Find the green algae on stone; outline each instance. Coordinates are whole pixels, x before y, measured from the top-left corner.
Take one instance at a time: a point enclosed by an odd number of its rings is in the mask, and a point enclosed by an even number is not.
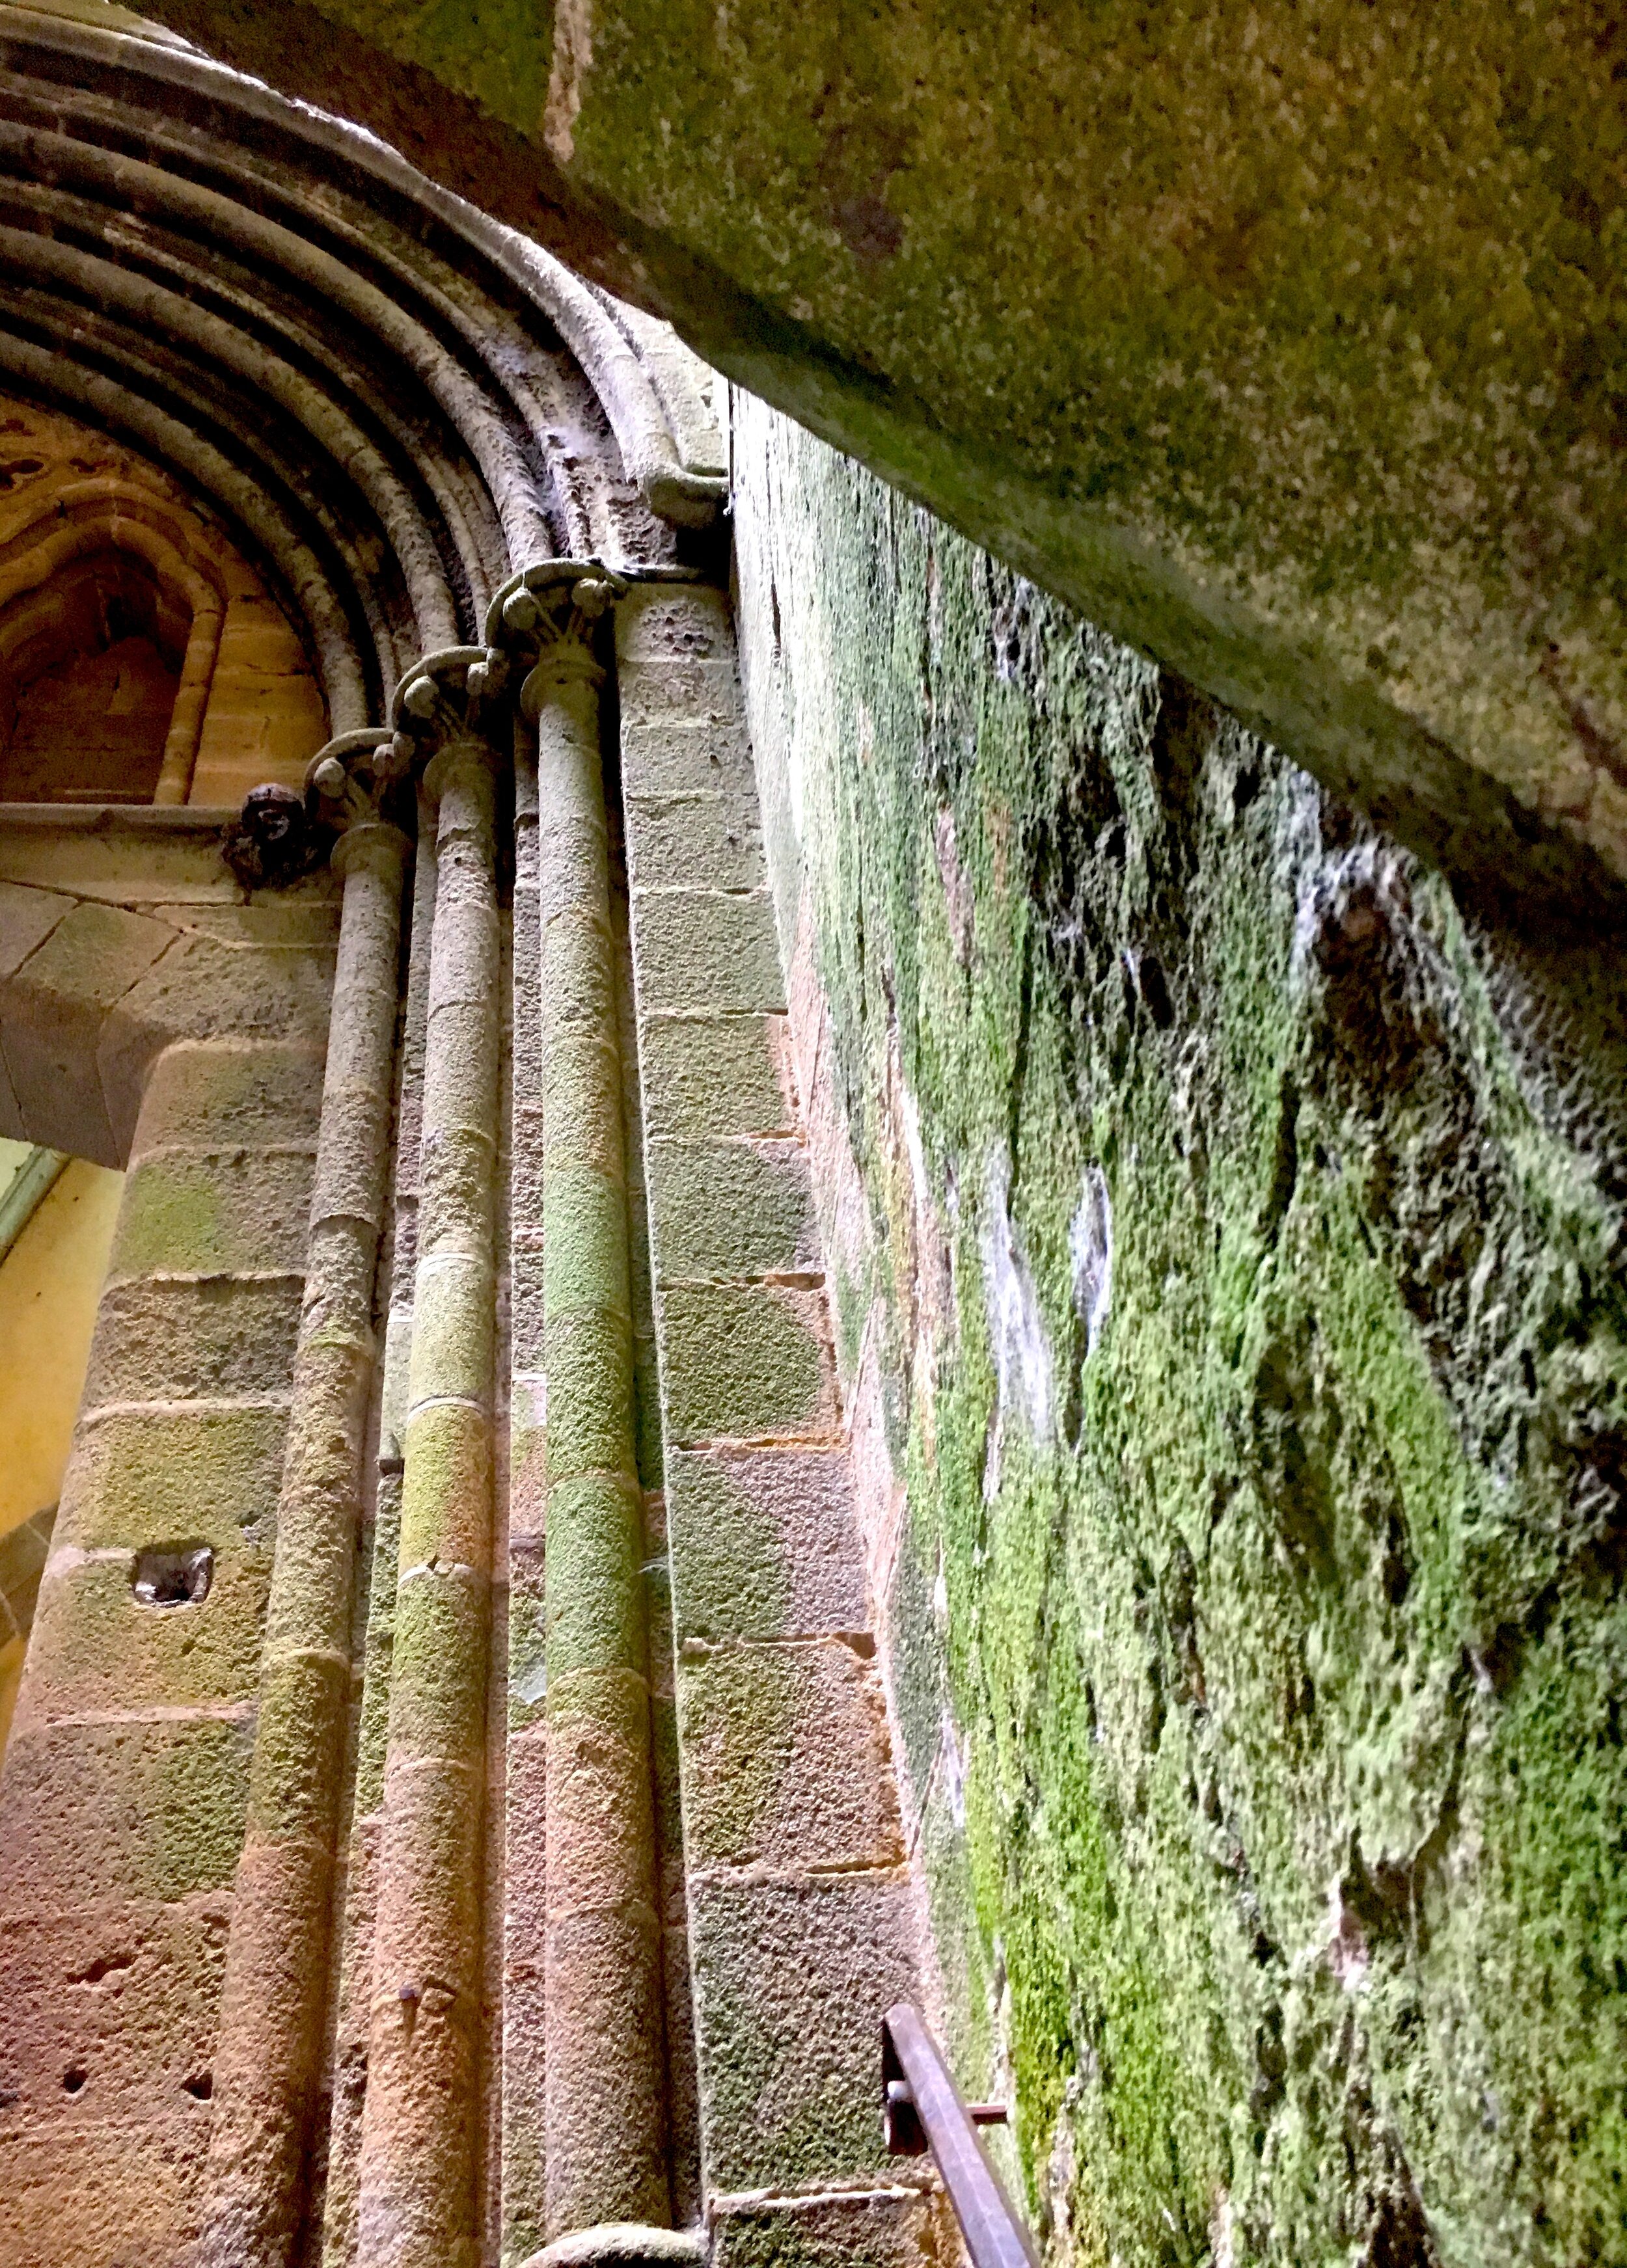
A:
[[[1621,1850],[1627,1782],[1618,1708],[1627,1469],[1627,1002],[1609,942],[1556,920],[1527,925],[1442,879],[1211,706],[807,440],[748,408],[736,420],[744,659],[783,948],[790,953],[803,891],[831,1022],[830,1081],[868,1201],[868,1239],[824,1219],[845,1375],[873,1321],[907,1519],[890,1604],[902,1761],[969,2086],[991,2054],[1013,2086],[1029,2200],[1073,2257],[1136,2263],[1355,2258],[1541,2267],[1627,2254],[1619,2074],[1627,2058]]]

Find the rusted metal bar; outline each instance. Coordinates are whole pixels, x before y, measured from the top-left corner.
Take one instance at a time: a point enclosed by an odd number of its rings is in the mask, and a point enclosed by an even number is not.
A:
[[[902,2001],[890,2009],[883,2023],[883,2095],[885,2139],[891,2155],[932,2154],[962,2229],[973,2268],[1039,2268],[1033,2245],[978,2139],[976,2125],[1004,2123],[1006,2114],[1002,2105],[966,2105],[918,2010]]]

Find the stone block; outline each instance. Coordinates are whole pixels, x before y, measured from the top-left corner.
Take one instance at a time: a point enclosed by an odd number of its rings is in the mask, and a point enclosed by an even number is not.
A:
[[[902,1874],[818,1876],[791,1881],[744,1877],[691,1875],[691,1920],[703,2131],[709,2185],[726,2191],[847,2183],[886,2169],[879,2101],[880,2024],[886,2009],[899,1999],[919,1999],[913,1893]]]
[[[647,585],[631,592],[618,608],[616,622],[618,661],[622,669],[677,659],[733,660],[734,634],[727,597],[711,585],[663,586]]]
[[[0,882],[0,977],[10,977],[47,938],[78,902],[75,899],[53,892],[8,882]]]
[[[74,903],[13,974],[15,980],[33,992],[60,1003],[64,1014],[82,1005],[102,1012],[122,998],[176,941],[176,932],[169,924],[116,906],[86,901]]]
[[[691,1867],[765,1866],[778,1868],[885,1867],[903,1864],[906,1854],[891,1771],[884,1698],[869,1642],[832,1638],[801,1643],[684,1645],[677,1663],[679,1723],[685,1762],[685,1840]]]
[[[303,1265],[314,1160],[308,1152],[240,1152],[199,1157],[171,1151],[147,1156],[131,1169],[125,1183],[107,1270],[110,1286],[162,1274],[230,1275],[249,1273],[285,1275]]]
[[[818,1294],[779,1286],[676,1285],[660,1293],[658,1307],[669,1436],[677,1446],[691,1446],[710,1440],[819,1439],[832,1434],[839,1420],[835,1381]]]
[[[148,1071],[161,1050],[181,1039],[207,1039],[247,1033],[325,1053],[334,954],[324,948],[254,948],[236,946],[196,933],[186,936],[122,998],[107,1017],[98,1047],[98,1062],[109,1122],[123,1153],[133,1138]]]
[[[708,1012],[720,1014],[782,1012],[784,991],[770,900],[765,893],[739,895],[674,889],[635,894],[633,908],[633,945],[640,1018],[672,1012]]]
[[[283,900],[272,893],[249,904],[218,904],[155,902],[145,909],[154,918],[168,921],[174,927],[232,943],[263,946],[336,947],[340,926],[340,905],[337,898]]]
[[[177,1145],[216,1151],[314,1142],[319,1123],[325,1050],[232,1039],[180,1042],[166,1049],[151,1066],[131,1160],[160,1145]]]
[[[647,1134],[649,1138],[786,1135],[795,1130],[795,1117],[785,1075],[785,1019],[780,1014],[649,1016],[641,1022],[640,1042]]]
[[[135,1549],[184,1543],[208,1545],[221,1554],[237,1548],[244,1538],[269,1545],[274,1534],[285,1422],[282,1408],[125,1410],[99,1418],[76,1434],[63,1482],[54,1550]]]
[[[693,792],[679,797],[628,799],[626,814],[629,880],[634,889],[675,886],[736,891],[761,888],[765,880],[762,835],[752,796]]]
[[[0,1008],[6,1064],[29,1138],[107,1166],[122,1163],[129,1131],[114,1127],[100,1079],[99,1051],[108,1012],[176,942],[176,932],[167,925],[115,906],[84,902],[74,903],[28,958],[0,986]]]
[[[5,1945],[9,2020],[4,2051],[4,2085],[16,2116],[49,2126],[63,2119],[107,2122],[138,2110],[182,2118],[210,2100],[211,2066],[230,1909],[223,1895],[204,1891],[170,1904],[144,1900],[97,1901],[8,1912],[0,1925]]]
[[[669,718],[656,723],[630,724],[624,711],[622,735],[623,794],[629,801],[692,793],[723,792],[743,802],[755,797],[755,777],[751,747],[743,718],[731,717],[715,720]]]
[[[795,2198],[728,2198],[713,2203],[711,2268],[941,2268],[962,2257],[952,2215],[942,2196],[902,2185]]]
[[[220,1276],[189,1282],[145,1279],[108,1287],[100,1304],[84,1394],[85,1410],[122,1401],[212,1399],[289,1391],[299,1322],[301,1285],[299,1277],[248,1279]]]
[[[676,655],[628,667],[618,674],[618,693],[624,728],[676,719],[732,721],[740,718],[742,696],[732,653],[728,659],[706,659]]]
[[[667,1484],[676,1617],[680,1636],[774,1638],[863,1631],[868,1611],[847,1456],[840,1448],[776,1447],[749,1451],[675,1452],[669,1460]]]
[[[8,1740],[1,1797],[8,1830],[0,1842],[0,1912],[23,1905],[65,1911],[92,1889],[99,1899],[134,1898],[174,1901],[196,1891],[230,1889],[241,1845],[254,1733],[250,1712],[158,1720],[123,1718],[99,1723],[51,1724],[18,1718]]]
[[[188,2257],[196,2237],[210,2122],[209,2104],[201,2101],[159,2124],[150,2118],[99,2122],[87,2113],[51,2122],[22,2121],[0,2130],[0,2196],[4,2197],[4,2257],[10,2268],[35,2268],[39,2263],[72,2261],[78,2268],[153,2268]]]
[[[240,1538],[214,1552],[207,1594],[201,1600],[174,1604],[144,1603],[133,1587],[138,1559],[124,1553],[79,1559],[65,1553],[41,1588],[33,1636],[37,1680],[48,1682],[51,1714],[90,1714],[251,1700],[255,1690],[272,1556],[269,1542],[256,1546]]]
[[[706,1278],[753,1278],[773,1274],[815,1274],[820,1266],[805,1150],[797,1142],[679,1141],[662,1138],[648,1145],[656,1265],[662,1284]]]

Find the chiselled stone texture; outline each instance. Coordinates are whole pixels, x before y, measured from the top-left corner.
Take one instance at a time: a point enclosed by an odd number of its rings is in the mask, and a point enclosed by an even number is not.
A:
[[[119,813],[4,819],[0,806],[0,1051],[7,1073],[0,1087],[0,1130],[111,1167],[124,1164],[150,1071],[159,1053],[174,1041],[240,1029],[270,1039],[287,1034],[321,1053],[336,920],[325,885],[302,884],[292,902],[246,904],[218,856],[218,822],[203,814]],[[197,1248],[188,1266],[204,1269],[211,1208],[175,1191],[175,1217]],[[154,1160],[151,1169],[155,1203],[159,1183],[189,1168]],[[143,1233],[131,1213],[128,1233]]]
[[[8,2261],[55,2258],[69,2233],[78,2257],[163,2259],[192,2226],[209,2125],[215,2014],[248,1789],[252,1706],[272,1543],[322,1058],[334,908],[327,885],[307,885],[269,926],[220,866],[214,830],[171,815],[162,832],[134,814],[109,825],[0,823],[0,1043],[15,1069],[16,1131],[129,1165],[76,1432],[0,1789],[8,1830],[0,1857],[0,1930],[9,1950],[1,2156]],[[175,1575],[207,1553],[207,1592],[191,1596]],[[64,2222],[63,2196],[85,2200]]]
[[[765,880],[727,608],[715,590],[635,590],[618,614],[623,777],[662,1376],[691,1955],[699,2058],[701,2158],[710,2216],[743,2191],[764,2193],[757,2223],[717,2222],[726,2249],[814,2242],[815,2218],[786,2221],[779,2201],[860,2182],[881,2165],[875,2084],[880,2014],[891,1999],[918,1991],[916,1927],[838,1408],[804,1149],[784,1080],[782,982]],[[894,2220],[859,2216],[831,2257],[890,2258]]]
[[[91,2202],[73,2224],[81,2257],[162,2259],[191,2226],[209,2124],[215,2011],[248,1790],[252,1706],[273,1537],[292,1351],[288,1327],[266,1328],[298,1285],[322,1055],[298,1032],[300,986],[291,987],[289,1038],[181,1039],[159,1056],[145,1087],[90,1368],[0,1793],[9,1829],[0,1866],[0,1926],[9,1944],[6,2105],[0,2140],[11,2259],[55,2257],[64,2192],[92,2200],[141,2158],[159,2169],[151,2183],[128,2177],[116,2231]],[[295,1212],[270,1246],[257,1167],[267,1192],[289,1184]],[[189,1590],[175,1573],[203,1564],[204,1586]]]
[[[1067,2256],[1131,2264],[1357,2259],[1425,2268],[1541,2268],[1627,2257],[1622,2072],[1627,2066],[1627,1797],[1619,1696],[1627,1659],[1627,1027],[1617,941],[1553,917],[1522,928],[1461,876],[1456,888],[1183,684],[1080,621],[809,439],[749,407],[735,423],[744,663],[844,1382],[850,1397],[859,1511],[903,1742],[904,1821],[928,1877],[962,2078],[1014,2093],[1028,2204]]]
[[[329,2127],[323,2153],[322,2257],[326,2268],[347,2268],[356,2257],[361,2136],[367,2080],[372,1992],[403,1494],[403,1430],[405,1422],[417,1240],[431,936],[438,880],[433,818],[420,789],[413,873],[409,971],[401,1019],[391,1186],[392,1229],[372,1520],[359,1537],[359,1581],[366,1583],[352,1639],[362,1682],[355,1723],[349,1843],[344,1856],[341,1926],[332,1962],[336,1976]]]

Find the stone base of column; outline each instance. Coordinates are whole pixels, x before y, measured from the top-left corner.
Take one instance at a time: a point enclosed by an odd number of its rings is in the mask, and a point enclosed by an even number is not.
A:
[[[674,2268],[674,2264],[694,2264],[705,2258],[706,2236],[701,2227],[680,2231],[637,2223],[607,2223],[573,2232],[556,2240],[521,2264],[523,2268]]]

